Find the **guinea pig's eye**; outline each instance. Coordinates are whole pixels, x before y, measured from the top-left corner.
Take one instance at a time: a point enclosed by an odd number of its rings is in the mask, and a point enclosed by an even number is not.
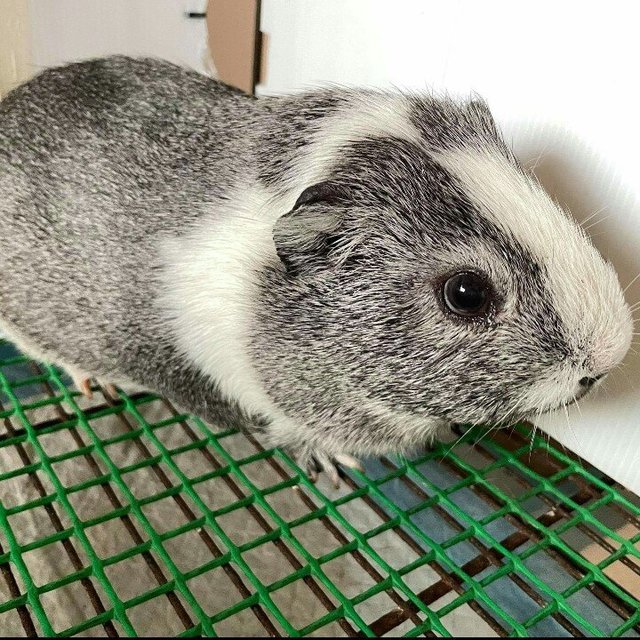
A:
[[[489,312],[493,295],[493,289],[487,279],[477,273],[469,272],[460,272],[450,277],[444,282],[442,293],[445,305],[454,314],[468,318],[484,316]]]

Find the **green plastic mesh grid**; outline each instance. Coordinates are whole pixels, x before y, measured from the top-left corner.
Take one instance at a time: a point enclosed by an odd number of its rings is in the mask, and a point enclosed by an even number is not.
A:
[[[169,635],[375,636],[392,635],[582,636],[587,635],[639,636],[640,628],[640,500],[594,469],[588,469],[542,437],[531,439],[526,427],[490,433],[474,429],[415,458],[368,460],[365,474],[350,470],[337,491],[323,479],[315,486],[283,451],[266,449],[252,436],[208,426],[198,419],[178,412],[168,401],[151,394],[125,395],[113,400],[96,386],[92,400],[80,395],[58,369],[33,362],[0,343],[0,631],[2,635],[110,636]]]

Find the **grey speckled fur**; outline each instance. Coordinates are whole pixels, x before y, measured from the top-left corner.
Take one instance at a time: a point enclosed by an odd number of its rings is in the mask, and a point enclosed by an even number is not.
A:
[[[383,94],[331,89],[290,97],[254,100],[218,82],[163,62],[115,57],[49,70],[12,92],[0,105],[0,325],[32,354],[108,381],[130,382],[159,391],[209,421],[272,430],[273,442],[314,453],[383,453],[427,441],[439,423],[518,416],[523,397],[561,361],[575,367],[575,378],[598,373],[600,352],[615,350],[588,342],[594,327],[567,326],[548,266],[522,234],[484,214],[445,159],[452,149],[475,149],[507,163],[523,179],[528,180],[501,139],[485,105],[408,95],[401,98],[405,116],[411,135],[398,135],[398,127],[344,136],[322,178],[333,184],[333,196],[282,217],[274,227],[275,245],[288,270],[274,253],[250,274],[261,294],[252,302],[246,349],[266,395],[290,423],[262,413],[220,390],[223,382],[194,363],[177,342],[157,303],[163,284],[158,248],[164,238],[180,238],[230,205],[238,189],[258,187],[292,203],[307,185],[295,182],[302,160],[324,143],[317,135],[329,117],[348,118]],[[478,250],[496,286],[517,310],[483,326],[457,322],[442,312],[433,285],[444,271],[474,263]],[[607,295],[615,302],[616,359],[626,351],[628,312],[617,287],[606,283]],[[597,278],[605,269],[580,231],[567,223],[578,266],[597,261]],[[539,409],[558,401],[541,398]]]

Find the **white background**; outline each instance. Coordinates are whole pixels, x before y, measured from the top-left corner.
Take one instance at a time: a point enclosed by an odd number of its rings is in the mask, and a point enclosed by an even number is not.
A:
[[[207,71],[207,58],[206,21],[202,19],[191,19],[186,17],[186,12],[203,12],[206,8],[206,0],[28,0],[31,28],[32,61],[34,70],[87,58],[113,54],[144,55],[156,56],[203,71]]]
[[[616,0],[603,3],[539,0],[524,3],[502,0],[263,0],[262,29],[270,37],[267,73],[259,93],[275,93],[312,87],[329,81],[349,84],[443,89],[467,96],[472,89],[486,97],[500,125],[522,159],[537,164],[536,172],[547,189],[581,221],[600,211],[590,222],[600,221],[589,230],[600,251],[614,263],[624,287],[640,272],[640,130],[638,90],[640,2]],[[603,389],[581,401],[581,414],[572,409],[568,421],[563,413],[552,417],[546,426],[561,442],[640,494],[640,358],[632,352],[621,370],[612,375]],[[629,303],[640,301],[640,279],[626,291]]]

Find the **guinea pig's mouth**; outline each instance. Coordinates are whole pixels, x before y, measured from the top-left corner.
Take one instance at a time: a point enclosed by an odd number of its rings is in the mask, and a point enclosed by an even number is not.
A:
[[[528,410],[517,413],[510,413],[507,418],[495,415],[490,419],[485,422],[490,424],[497,428],[505,428],[510,427],[518,423],[527,422],[532,422],[541,416],[557,411],[574,403],[575,397],[563,402],[550,406],[542,408]]]
[[[498,414],[494,414],[483,420],[479,424],[490,425],[495,428],[502,429],[510,427],[519,423],[530,421],[534,414],[537,416],[538,412],[521,412],[519,413],[509,412],[507,417]]]
[[[549,407],[542,409],[531,411],[525,419],[530,421],[537,417],[551,413],[572,405],[585,394],[579,396],[577,395],[565,401]]]
[[[511,427],[516,424],[525,422],[534,423],[537,418],[560,410],[573,404],[585,394],[576,394],[575,396],[553,405],[526,410],[517,411],[509,410],[495,410],[492,414],[486,415],[480,421],[453,419],[452,422],[462,424],[478,424],[491,425],[492,427],[501,429]]]

